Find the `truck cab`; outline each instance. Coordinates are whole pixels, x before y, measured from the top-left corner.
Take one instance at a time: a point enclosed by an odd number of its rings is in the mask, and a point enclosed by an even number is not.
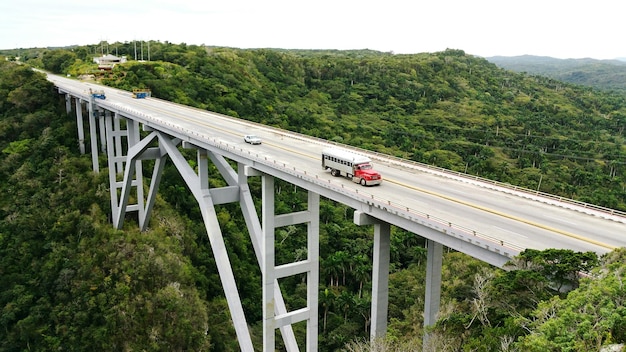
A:
[[[382,177],[378,172],[373,169],[372,165],[368,161],[368,163],[355,164],[353,168],[353,181],[359,183],[364,186],[373,185],[379,185],[382,181]]]

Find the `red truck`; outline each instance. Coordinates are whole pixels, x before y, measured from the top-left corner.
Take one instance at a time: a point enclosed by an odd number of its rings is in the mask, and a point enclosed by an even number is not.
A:
[[[343,176],[353,180],[353,182],[366,186],[380,185],[382,182],[382,175],[373,169],[370,158],[344,150],[329,148],[322,151],[322,167],[326,170],[330,170],[331,175],[336,176]]]

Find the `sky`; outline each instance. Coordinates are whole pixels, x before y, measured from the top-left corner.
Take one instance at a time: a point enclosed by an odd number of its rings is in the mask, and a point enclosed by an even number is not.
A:
[[[400,54],[429,53],[452,49],[462,50],[469,54],[482,57],[527,55],[548,56],[562,59],[575,58],[613,59],[626,57],[624,14],[619,0],[390,0],[318,0],[314,1],[292,0],[91,0],[0,0],[0,49],[65,46],[153,40],[163,42],[242,48],[326,49],[369,49]]]

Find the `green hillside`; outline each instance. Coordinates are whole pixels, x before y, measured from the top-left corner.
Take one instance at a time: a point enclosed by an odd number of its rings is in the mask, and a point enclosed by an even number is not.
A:
[[[158,97],[319,137],[524,187],[616,209],[626,210],[625,171],[626,153],[624,134],[626,123],[626,97],[541,77],[532,77],[503,70],[485,60],[454,49],[432,54],[404,55],[366,51],[321,51],[245,50],[152,43],[151,62],[129,62],[97,76],[105,84],[129,90],[146,86]],[[75,76],[86,70],[85,64],[76,63],[63,71]],[[50,58],[42,57],[51,69],[59,65],[58,55]]]
[[[625,210],[623,129],[626,121],[624,97],[560,82],[505,71],[486,61],[455,50],[431,54],[403,55],[365,51],[300,51],[212,48],[152,42],[151,62],[130,62],[100,73],[89,58],[94,47],[37,51],[25,62],[75,77],[86,73],[108,85],[124,88],[150,87],[154,96],[349,144]],[[238,351],[238,347],[198,207],[174,168],[166,168],[149,231],[140,234],[131,216],[121,231],[111,228],[107,172],[92,174],[90,157],[77,153],[75,118],[66,116],[64,101],[43,77],[26,66],[1,60],[0,65],[0,225],[0,351],[184,351]],[[598,260],[593,254],[554,250],[524,253],[515,263],[516,271],[502,271],[452,251],[445,252],[440,321],[431,333],[432,350],[516,351],[589,351],[603,345],[626,342],[626,313],[623,309],[624,249]],[[322,198],[320,234],[320,351],[356,350],[369,333],[372,231],[352,224],[352,209]],[[392,240],[388,339],[384,342],[394,350],[421,350],[426,256],[422,238],[393,227]],[[257,346],[261,339],[261,283],[259,270],[240,211],[233,204],[217,207],[245,311]],[[280,262],[299,252],[302,228],[286,228],[276,234]],[[298,210],[306,204],[306,193],[279,181],[276,208]],[[302,306],[302,282],[294,279],[282,283],[288,305]],[[575,288],[569,295],[555,291],[552,282]],[[118,54],[132,56],[132,47],[119,43]],[[258,198],[261,186],[251,178],[251,191]],[[579,269],[593,273],[581,281],[574,275]],[[304,327],[296,326],[296,335],[303,341]]]
[[[504,57],[500,56],[492,57],[488,57],[487,60],[503,68],[517,72],[523,72],[534,75],[541,75],[565,82],[582,85],[604,90],[614,90],[622,93],[626,93],[626,61],[618,60],[574,59],[559,59],[548,57],[525,55],[524,56]]]

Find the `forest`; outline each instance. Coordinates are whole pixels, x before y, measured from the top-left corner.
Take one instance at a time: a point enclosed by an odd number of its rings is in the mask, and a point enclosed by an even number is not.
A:
[[[75,119],[66,115],[64,102],[43,75],[32,70],[31,66],[124,89],[149,88],[155,97],[520,186],[620,210],[626,210],[624,128],[626,124],[626,96],[507,70],[458,50],[410,55],[367,51],[324,51],[220,48],[151,41],[150,61],[133,60],[133,43],[115,43],[115,54],[128,56],[128,62],[100,72],[91,59],[101,51],[98,45],[29,52],[18,63],[0,60],[0,310],[0,351],[53,350],[90,351],[238,351],[238,346],[198,206],[173,167],[165,170],[149,231],[141,233],[130,218],[120,231],[111,226],[107,172],[92,173],[90,157],[78,153]],[[626,342],[626,295],[623,287],[626,252],[623,248],[603,256],[554,249],[545,251],[526,250],[503,271],[451,250],[445,251],[441,309],[438,323],[430,330],[428,351],[599,351],[602,347]],[[368,351],[372,232],[352,224],[352,209],[323,198],[320,207],[320,351]],[[425,266],[424,239],[393,227],[388,334],[384,341],[375,342],[379,351],[422,351]],[[220,206],[218,214],[255,345],[261,345],[261,275],[241,215],[233,204]],[[276,208],[293,209],[306,204],[306,192],[278,181]],[[295,253],[302,247],[301,228],[283,228],[275,235],[284,253]],[[303,288],[301,281],[288,279],[284,284],[286,302],[299,307]],[[303,341],[304,326],[295,325],[296,336]],[[260,185],[250,181],[252,190],[259,193]]]

